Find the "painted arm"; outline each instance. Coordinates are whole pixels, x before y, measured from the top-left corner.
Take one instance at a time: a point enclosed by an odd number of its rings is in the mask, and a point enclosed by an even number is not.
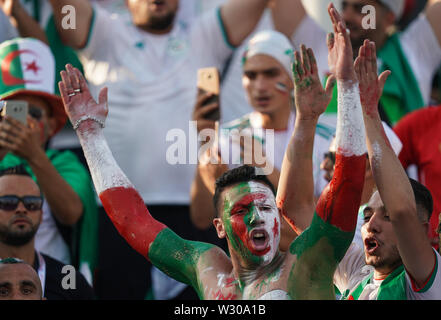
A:
[[[0,0],[0,6],[3,10],[5,14],[9,17],[11,23],[18,31],[21,37],[30,37],[35,38],[47,44],[48,44],[48,40],[44,31],[40,26],[26,11],[21,4],[19,0]]]
[[[336,163],[333,178],[320,196],[311,225],[293,242],[290,248],[290,253],[297,256],[297,260],[290,278],[290,295],[295,299],[335,299],[333,288],[333,276],[337,266],[343,257],[352,241],[357,221],[357,216],[361,198],[365,174],[366,158],[365,133],[357,81],[353,65],[352,50],[346,26],[332,4],[327,8],[334,26],[335,38],[330,44],[330,52],[335,58],[335,75],[339,89],[336,140]]]
[[[60,91],[66,112],[74,125],[80,123],[76,130],[88,164],[96,190],[109,217],[118,231],[135,250],[148,259],[157,267],[179,281],[192,285],[198,290],[197,270],[196,266],[201,254],[213,247],[212,245],[183,240],[163,224],[153,218],[146,207],[143,200],[134,187],[116,163],[106,141],[101,128],[105,121],[108,112],[107,101],[107,87],[100,91],[98,105],[92,98],[84,78],[78,70],[68,65],[65,71],[61,72],[62,80],[59,84]],[[75,89],[82,90],[73,96],[69,96]]]
[[[360,49],[359,57],[355,61],[356,70],[360,79],[360,91],[367,136],[367,143],[371,167],[378,190],[386,209],[398,240],[397,246],[405,268],[418,286],[422,287],[431,274],[435,264],[435,256],[426,233],[417,216],[417,211],[413,191],[405,171],[390,145],[382,126],[377,106],[385,83],[390,71],[386,71],[377,78],[376,48],[374,43],[367,40]]]
[[[75,49],[81,49],[85,47],[88,38],[93,17],[93,10],[92,6],[88,0],[49,0],[53,10],[55,24],[58,32],[63,43]],[[63,28],[63,22],[66,18],[67,14],[74,12],[75,25],[75,29]],[[70,11],[73,7],[74,11]]]
[[[298,235],[310,225],[315,208],[312,157],[315,132],[319,116],[324,112],[331,98],[335,78],[331,76],[328,80],[325,91],[322,87],[318,73],[317,64],[312,49],[308,49],[302,44],[300,53],[295,51],[295,59],[293,67],[295,90],[296,114],[295,127],[283,160],[277,195],[277,202],[282,214]]]
[[[441,0],[429,0],[426,5],[425,12],[427,18],[438,40],[440,47],[441,45],[441,25],[439,22],[439,18],[441,15]]]
[[[302,0],[278,0],[271,6],[271,10],[274,23],[275,29],[284,34],[290,39],[291,39],[297,28],[306,15],[306,11],[302,3]]]
[[[269,1],[270,0],[228,0],[221,8],[221,15],[226,31],[228,38],[230,44],[236,47],[240,45],[254,29],[259,21]]]

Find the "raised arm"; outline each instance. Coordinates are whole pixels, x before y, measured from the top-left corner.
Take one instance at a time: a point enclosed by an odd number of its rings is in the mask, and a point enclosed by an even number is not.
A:
[[[66,71],[61,72],[63,81],[58,84],[66,111],[77,133],[89,167],[96,190],[108,215],[118,231],[133,248],[159,268],[179,281],[192,285],[195,289],[199,290],[198,276],[196,267],[201,254],[214,246],[211,245],[183,240],[164,225],[153,218],[146,207],[143,200],[117,164],[105,140],[102,130],[108,112],[107,103],[107,88],[101,90],[98,104],[92,99],[84,78],[78,70],[68,65]]]
[[[221,15],[223,23],[225,27],[229,42],[232,46],[239,46],[248,36],[254,29],[259,21],[269,1],[270,0],[228,0],[221,8]]]
[[[284,34],[291,39],[297,28],[306,15],[306,11],[303,5],[301,0],[276,0],[272,6],[271,5],[271,10],[274,23],[275,29]]]
[[[75,49],[82,49],[86,45],[93,17],[93,10],[92,6],[88,0],[48,0],[52,6],[56,28],[64,44],[74,48]],[[75,28],[73,29],[63,27],[66,18],[68,13],[72,13],[72,7],[75,11]]]
[[[384,133],[377,106],[386,80],[390,72],[386,71],[377,78],[377,69],[375,44],[366,40],[364,44],[360,49],[359,57],[355,61],[356,70],[360,79],[360,91],[367,137],[367,144],[372,172],[381,198],[387,211],[398,240],[398,249],[404,265],[407,271],[412,277],[416,284],[422,287],[432,273],[435,263],[435,257],[426,233],[417,216],[414,194],[408,178],[399,160],[390,145]]]
[[[310,227],[303,232],[292,244],[289,253],[297,255],[297,261],[290,279],[294,279],[290,293],[293,298],[304,299],[320,299],[324,298],[335,299],[333,288],[333,276],[337,266],[343,257],[352,241],[357,221],[357,215],[360,204],[365,175],[366,157],[365,134],[358,85],[353,64],[352,48],[346,26],[338,13],[331,3],[329,7],[329,14],[334,25],[335,39],[330,49],[336,58],[335,62],[336,78],[339,91],[336,139],[336,163],[333,178],[320,197]]]
[[[302,44],[300,54],[296,51],[293,67],[295,90],[296,120],[294,130],[283,160],[277,195],[277,203],[284,217],[298,235],[309,226],[315,209],[313,171],[312,159],[315,131],[319,116],[324,112],[331,98],[335,79],[332,75],[328,80],[325,91],[321,85],[316,62],[312,49],[308,49]]]
[[[425,13],[430,24],[438,40],[440,47],[441,45],[441,25],[439,21],[439,17],[441,16],[441,0],[429,0],[426,5],[425,12]]]
[[[8,16],[12,25],[17,29],[21,37],[30,37],[38,39],[44,43],[48,44],[48,40],[44,31],[36,21],[28,14],[21,4],[19,0],[0,0],[0,6],[3,10],[6,16]]]

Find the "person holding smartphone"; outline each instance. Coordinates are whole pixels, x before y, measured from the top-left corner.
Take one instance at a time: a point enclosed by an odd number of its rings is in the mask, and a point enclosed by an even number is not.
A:
[[[22,164],[39,184],[45,197],[43,208],[43,220],[36,236],[36,249],[66,264],[72,264],[82,270],[91,284],[93,271],[96,262],[96,243],[97,211],[94,194],[88,172],[73,153],[66,151],[61,152],[47,148],[48,141],[65,125],[67,119],[60,97],[54,94],[55,72],[54,58],[48,46],[38,40],[30,38],[19,38],[0,44],[0,63],[5,66],[0,84],[0,99],[5,105],[5,115],[0,122],[0,170]],[[26,125],[13,117],[14,113],[10,114],[9,107],[25,103],[29,112],[24,117]],[[77,251],[70,249],[80,245],[80,240],[85,241]]]

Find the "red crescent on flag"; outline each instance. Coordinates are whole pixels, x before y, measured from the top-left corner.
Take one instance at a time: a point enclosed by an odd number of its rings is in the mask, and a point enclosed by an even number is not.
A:
[[[37,83],[42,81],[40,80],[26,80],[18,78],[10,74],[10,65],[14,59],[23,53],[30,53],[34,55],[36,55],[33,51],[29,50],[15,50],[17,51],[13,51],[6,55],[2,62],[1,61],[1,66],[2,78],[5,85],[10,86],[18,85],[28,83]]]

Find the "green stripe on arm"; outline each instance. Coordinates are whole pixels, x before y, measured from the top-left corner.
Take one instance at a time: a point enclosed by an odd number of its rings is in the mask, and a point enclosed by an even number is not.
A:
[[[215,247],[214,245],[206,243],[193,241],[185,240],[180,237],[169,228],[165,228],[157,235],[149,250],[149,260],[160,270],[176,280],[192,286],[198,293],[199,297],[202,297],[203,290],[200,286],[198,279],[197,265],[200,257],[203,253]]]
[[[325,222],[315,213],[310,227],[303,232],[290,246],[290,253],[297,256],[297,260],[290,275],[288,285],[288,289],[290,296],[294,299],[335,299],[335,292],[333,282],[333,276],[338,264],[344,256],[353,238],[354,232],[346,232],[330,224]]]

